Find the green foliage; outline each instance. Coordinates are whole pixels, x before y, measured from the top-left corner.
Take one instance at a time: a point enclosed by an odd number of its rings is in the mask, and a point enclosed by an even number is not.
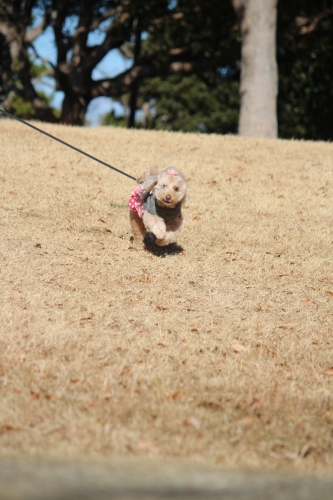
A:
[[[331,16],[321,23],[316,31],[306,36],[296,36],[286,37],[278,47],[279,81],[278,115],[279,129],[279,137],[290,138],[320,140],[333,140],[333,88],[332,84],[333,78],[333,66],[332,62],[333,44],[333,20]]]
[[[150,61],[150,55],[155,54],[150,63],[157,65],[168,64],[173,62],[202,60],[210,58],[225,56],[228,66],[222,73],[221,68],[215,70],[203,71],[186,76],[180,75],[162,76],[144,79],[139,85],[139,106],[150,102],[151,110],[144,125],[148,128],[171,130],[181,130],[185,132],[236,133],[238,124],[239,104],[239,68],[238,63],[240,52],[239,32],[235,28],[236,18],[230,2],[215,0],[208,2],[189,0],[179,0],[171,11],[166,10],[159,20],[151,26],[142,46],[142,51],[138,61],[139,65]],[[106,122],[117,125],[114,115],[110,115]],[[136,127],[141,127],[140,122],[136,122]]]
[[[112,126],[116,126],[125,128],[126,126],[126,120],[124,116],[119,116],[115,114],[114,110],[111,111],[111,112],[104,115],[102,117],[100,120],[100,125],[104,126],[105,125]]]
[[[156,78],[145,81],[140,88],[140,96],[143,101],[154,101],[154,112],[149,117],[147,123],[148,128],[153,128],[167,130],[181,130],[185,132],[232,133],[237,132],[239,101],[239,83],[237,79],[224,77],[215,72],[210,72],[205,79],[197,75],[183,77],[176,75],[165,78]]]
[[[31,119],[36,118],[36,112],[33,107],[32,103],[23,97],[16,93],[10,103],[10,107],[8,111],[18,117],[27,120]],[[51,104],[53,99],[53,94],[47,94],[42,91],[37,91],[37,94],[40,98],[51,110],[53,114],[56,118],[60,118],[60,110],[53,108]],[[41,77],[47,68],[45,64],[41,63],[36,63],[30,57],[30,72],[32,77],[35,78]],[[19,63],[16,59],[13,62],[13,68],[15,72]],[[21,83],[16,77],[16,81],[19,85]]]
[[[145,126],[149,128],[214,133],[237,133],[239,98],[240,34],[231,0],[150,0],[132,0],[126,3],[122,0],[96,0],[92,1],[66,0],[34,0],[27,2],[0,1],[0,20],[10,24],[20,23],[21,28],[31,26],[35,15],[46,16],[47,24],[60,27],[57,35],[64,38],[58,44],[58,54],[64,63],[71,60],[71,46],[69,42],[75,26],[75,20],[89,26],[109,9],[125,5],[130,15],[122,25],[117,14],[96,30],[103,33],[108,22],[114,23],[114,47],[126,44],[132,50],[137,31],[144,32],[141,51],[134,64],[146,68],[148,77],[139,82],[139,107],[148,102],[152,104]],[[327,15],[310,34],[300,33],[299,26],[310,26],[313,19],[332,8],[332,0],[278,0],[277,53],[279,73],[278,118],[280,137],[287,138],[333,140],[333,65],[331,60],[333,51],[333,16]],[[21,83],[29,78],[33,87],[46,69],[45,65],[26,60],[25,69],[19,72],[18,61],[11,61],[8,44],[0,33],[0,101],[6,97],[15,84],[23,91]],[[65,91],[67,102],[72,102],[73,96],[82,98],[75,101],[89,103],[92,98],[90,90],[94,83],[89,77],[81,82],[79,91],[72,86],[71,79],[57,67],[55,73],[57,89]],[[173,74],[166,76],[173,62],[194,63],[217,57],[225,57],[225,63],[215,70],[202,71],[185,76]],[[30,102],[17,96],[12,100],[11,109],[16,115],[25,118],[32,118],[36,115]],[[88,37],[87,33],[79,37],[82,54],[75,59],[81,62],[76,69],[76,77],[84,72],[92,47],[86,44]],[[126,118],[113,112],[102,118],[101,123],[126,127]],[[121,100],[120,91],[110,91],[110,97]],[[126,75],[118,75],[114,80],[125,81]],[[45,103],[52,100],[39,93]],[[131,89],[125,85],[122,91],[128,93]],[[68,111],[69,121],[75,116]],[[150,78],[151,74],[163,76]],[[138,120],[136,127],[143,126]]]
[[[15,94],[10,104],[8,111],[13,114],[17,117],[27,120],[31,119],[36,118],[36,114],[34,109],[31,103],[19,95]],[[38,94],[42,101],[51,106],[52,94],[51,96],[39,91]],[[52,107],[52,111],[54,115],[57,119],[60,115],[60,111],[53,108]]]
[[[197,75],[184,76],[176,75],[163,78],[158,77],[147,79],[140,85],[139,92],[140,105],[146,102],[150,102],[151,108],[146,123],[146,128],[150,129],[191,132],[216,133],[237,133],[239,108],[239,86],[238,75],[226,77],[212,71],[203,78]],[[126,126],[126,117],[115,115],[114,110],[102,117],[100,124],[124,127]],[[143,126],[141,121],[137,120],[134,127],[139,128]]]
[[[10,107],[9,112],[20,118],[27,120],[31,119],[35,117],[35,112],[30,102],[17,95],[15,95],[11,103]]]
[[[174,53],[174,60],[188,60],[189,54],[191,60],[201,57],[211,57],[219,55],[229,48],[237,39],[237,31],[230,29],[237,23],[235,14],[230,1],[212,0],[208,1],[192,0],[178,0],[175,7],[166,11],[163,17],[150,28],[148,37],[143,47],[147,52],[154,51],[159,51],[159,62],[168,61],[170,56],[168,51],[177,48],[188,48],[185,50]]]
[[[333,66],[332,62],[333,44],[333,17],[328,17],[320,23],[314,32],[304,36],[299,34],[295,21],[302,22],[301,17],[309,25],[311,20],[331,6],[331,2],[326,1],[296,0],[292,2],[281,0],[278,5],[277,55],[279,71],[278,117],[279,127],[279,136],[285,138],[333,140]],[[239,86],[237,78],[221,78],[217,72],[210,72],[211,77],[208,85],[205,79],[206,75],[176,76],[146,80],[140,85],[140,96],[143,101],[154,101],[154,114],[149,117],[147,124],[150,128],[173,130],[197,131],[223,133],[236,132],[237,128],[239,100],[238,96]],[[162,44],[166,50],[180,43],[180,38],[190,41],[195,31],[200,32],[203,37],[208,25],[216,35],[217,29],[216,22],[220,22],[221,14],[217,6],[210,3],[205,7],[200,3],[200,15],[205,20],[200,27],[193,12],[187,16],[182,25],[182,30],[175,31],[175,26],[170,20],[169,25],[165,22],[145,43],[147,48],[155,49]],[[240,33],[231,29],[233,20],[229,12],[225,10],[221,27],[223,34],[215,46],[229,50],[238,39]],[[193,49],[210,57],[213,53],[214,37],[200,44]],[[231,73],[237,75],[237,57],[235,57]],[[184,10],[191,2],[179,2],[179,8]]]

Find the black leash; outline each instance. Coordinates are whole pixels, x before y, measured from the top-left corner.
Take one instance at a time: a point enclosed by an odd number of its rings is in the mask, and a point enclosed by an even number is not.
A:
[[[120,170],[115,167],[110,165],[103,161],[85,152],[66,142],[48,133],[29,123],[7,112],[0,108],[0,112],[9,117],[15,119],[20,122],[45,135],[78,152],[86,156],[91,159],[96,161],[113,170],[133,180],[136,180],[136,178]]]

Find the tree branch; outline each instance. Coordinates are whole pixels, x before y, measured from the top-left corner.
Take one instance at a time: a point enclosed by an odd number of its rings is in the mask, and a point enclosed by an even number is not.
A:
[[[2,106],[5,110],[10,108],[12,102],[16,94],[14,90],[11,90],[5,99],[6,100],[3,100],[1,104]]]
[[[7,42],[10,49],[10,53],[12,60],[15,60],[18,56],[18,50],[17,35],[15,29],[11,27],[4,23],[0,23],[0,33],[5,37],[6,41]]]
[[[35,83],[42,80],[45,77],[50,77],[54,78],[54,70],[52,68],[48,68],[35,78],[33,78],[33,82]]]
[[[39,55],[36,49],[32,44],[30,48],[31,48],[35,54],[36,58],[40,59],[42,62],[49,65],[53,68],[52,73],[54,75],[55,66],[54,65],[52,62],[42,56]]]
[[[46,15],[42,21],[35,27],[28,30],[27,29],[26,36],[26,42],[30,44],[44,32],[49,23],[48,15]]]
[[[317,30],[321,22],[328,18],[328,17],[333,16],[333,8],[327,9],[322,12],[316,16],[311,20],[308,18],[300,17],[296,17],[295,22],[297,29],[297,35],[302,36],[306,36],[312,33]]]
[[[215,35],[211,32],[207,32],[205,35],[181,47],[177,47],[167,50],[156,52],[157,51],[144,54],[140,59],[140,64],[145,64],[151,61],[162,58],[166,56],[169,58],[171,57],[184,55],[185,54],[199,45],[205,42],[209,41],[211,45],[213,40],[219,40],[219,34],[215,34]]]
[[[50,108],[40,99],[38,95],[34,90],[28,89],[22,86],[19,86],[12,84],[9,90],[9,94],[3,104],[4,108],[9,107],[15,95],[16,94],[20,96],[30,102],[35,112],[37,119],[43,121],[54,123],[59,122],[53,114]]]
[[[72,36],[70,40],[71,44],[75,42],[81,34],[86,33],[88,33],[97,29],[105,20],[109,19],[118,13],[122,13],[124,9],[122,8],[124,7],[120,6],[118,8],[112,9],[98,18],[92,23],[88,26],[79,26],[75,32]]]
[[[233,61],[232,54],[228,53],[229,55],[188,62],[175,62],[164,64],[155,61],[149,64],[135,66],[114,78],[96,81],[92,83],[92,98],[100,96],[117,96],[129,92],[134,84],[147,77],[166,76],[177,74],[187,75],[226,65]]]
[[[239,21],[240,22],[243,20],[244,16],[245,4],[245,0],[232,0],[232,4]]]
[[[129,32],[131,28],[132,23],[132,19],[129,13],[125,12],[119,18],[116,22],[111,24],[107,31],[106,36],[102,44],[91,47],[90,48],[86,63],[90,68],[94,68],[103,58],[110,50],[121,47],[127,40]],[[128,22],[128,27],[123,26]]]
[[[124,42],[119,48],[119,50],[123,57],[129,59],[134,59],[134,54],[130,49],[127,42]]]
[[[32,81],[34,85],[37,83],[42,81],[44,77],[48,76],[53,77],[54,75],[51,69],[50,68],[48,69],[37,77],[33,78]],[[44,81],[43,84],[43,85],[48,87],[54,90],[54,86],[53,85],[49,83]]]
[[[0,32],[7,40],[8,42],[8,37],[7,39],[9,32],[9,26],[5,23],[0,22]]]
[[[67,16],[68,12],[68,0],[64,0],[59,6],[56,14],[53,18],[53,22],[52,23],[57,49],[58,54],[57,58],[58,60],[58,64],[66,63],[66,58],[68,46],[68,42],[67,37],[63,34],[62,30],[63,24]]]

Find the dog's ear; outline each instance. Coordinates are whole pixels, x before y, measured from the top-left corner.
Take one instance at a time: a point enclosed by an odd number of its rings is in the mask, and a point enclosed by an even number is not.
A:
[[[141,185],[150,177],[157,175],[157,171],[156,168],[151,167],[147,169],[138,177],[136,179],[137,184],[141,184]]]
[[[142,193],[140,197],[143,199],[147,197],[157,183],[158,179],[158,175],[154,175],[152,176],[151,176],[146,179],[141,183]]]

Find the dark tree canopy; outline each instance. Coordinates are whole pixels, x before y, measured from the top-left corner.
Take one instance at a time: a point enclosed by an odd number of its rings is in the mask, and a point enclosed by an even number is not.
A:
[[[61,121],[65,123],[82,124],[90,100],[100,96],[116,97],[133,91],[139,82],[146,78],[178,74],[189,75],[231,63],[236,54],[225,50],[223,43],[224,30],[217,31],[223,24],[224,12],[231,8],[228,2],[222,3],[222,9],[218,0],[211,0],[209,10],[205,3],[186,0],[175,2],[168,0],[84,0],[80,1],[72,0],[0,0],[0,31],[5,37],[10,48],[12,60],[11,72],[4,82],[8,91],[13,90],[30,101],[39,119],[54,120],[51,111],[39,97],[33,85],[29,50],[37,36],[50,25],[54,32],[57,54],[56,65],[49,64],[49,75],[55,79],[57,89],[64,92]],[[93,70],[109,51],[118,49],[134,61],[132,67],[113,78],[92,79]],[[133,46],[144,33],[151,41],[149,49],[136,52]],[[101,43],[92,44],[90,35],[97,31],[103,34]],[[42,21],[36,26],[32,27],[34,9],[39,9]],[[19,67],[14,71],[14,63],[17,59]]]
[[[277,53],[279,72],[279,88],[278,111],[279,136],[285,138],[325,140],[333,140],[333,83],[333,3],[323,0],[318,0],[314,2],[310,0],[296,0],[292,2],[285,0],[280,0],[279,7]]]
[[[43,120],[82,125],[89,104],[95,97],[106,96],[126,102],[130,110],[128,124],[133,125],[136,108],[144,111],[140,126],[178,130],[223,133],[237,133],[240,101],[239,94],[239,80],[241,64],[241,31],[233,6],[235,0],[96,0],[0,0],[0,98],[7,107],[17,112],[25,106],[23,115]],[[276,49],[279,78],[277,109],[279,137],[333,140],[332,88],[333,0],[278,0],[277,48]],[[119,50],[130,62],[130,68],[111,78],[92,79],[93,70],[111,50]],[[60,116],[54,113],[47,98],[36,90],[36,77],[45,74],[54,79],[56,89],[62,91],[64,95]],[[57,55],[55,64],[41,59],[34,49],[34,40],[48,28],[53,30]],[[122,124],[125,120],[114,115],[104,119],[107,123]]]
[[[144,113],[144,126],[151,128],[216,133],[237,133],[239,98],[239,61],[240,55],[239,34],[236,17],[230,2],[213,1],[200,4],[187,0],[179,2],[178,23],[170,22],[162,24],[157,28],[152,30],[142,46],[147,53],[152,53],[159,48],[162,58],[171,52],[181,60],[193,57],[193,61],[224,56],[223,67],[199,69],[193,75],[169,75],[146,79],[140,84],[139,101]],[[151,106],[152,113],[146,115],[147,105]],[[183,53],[173,47],[183,46]]]

